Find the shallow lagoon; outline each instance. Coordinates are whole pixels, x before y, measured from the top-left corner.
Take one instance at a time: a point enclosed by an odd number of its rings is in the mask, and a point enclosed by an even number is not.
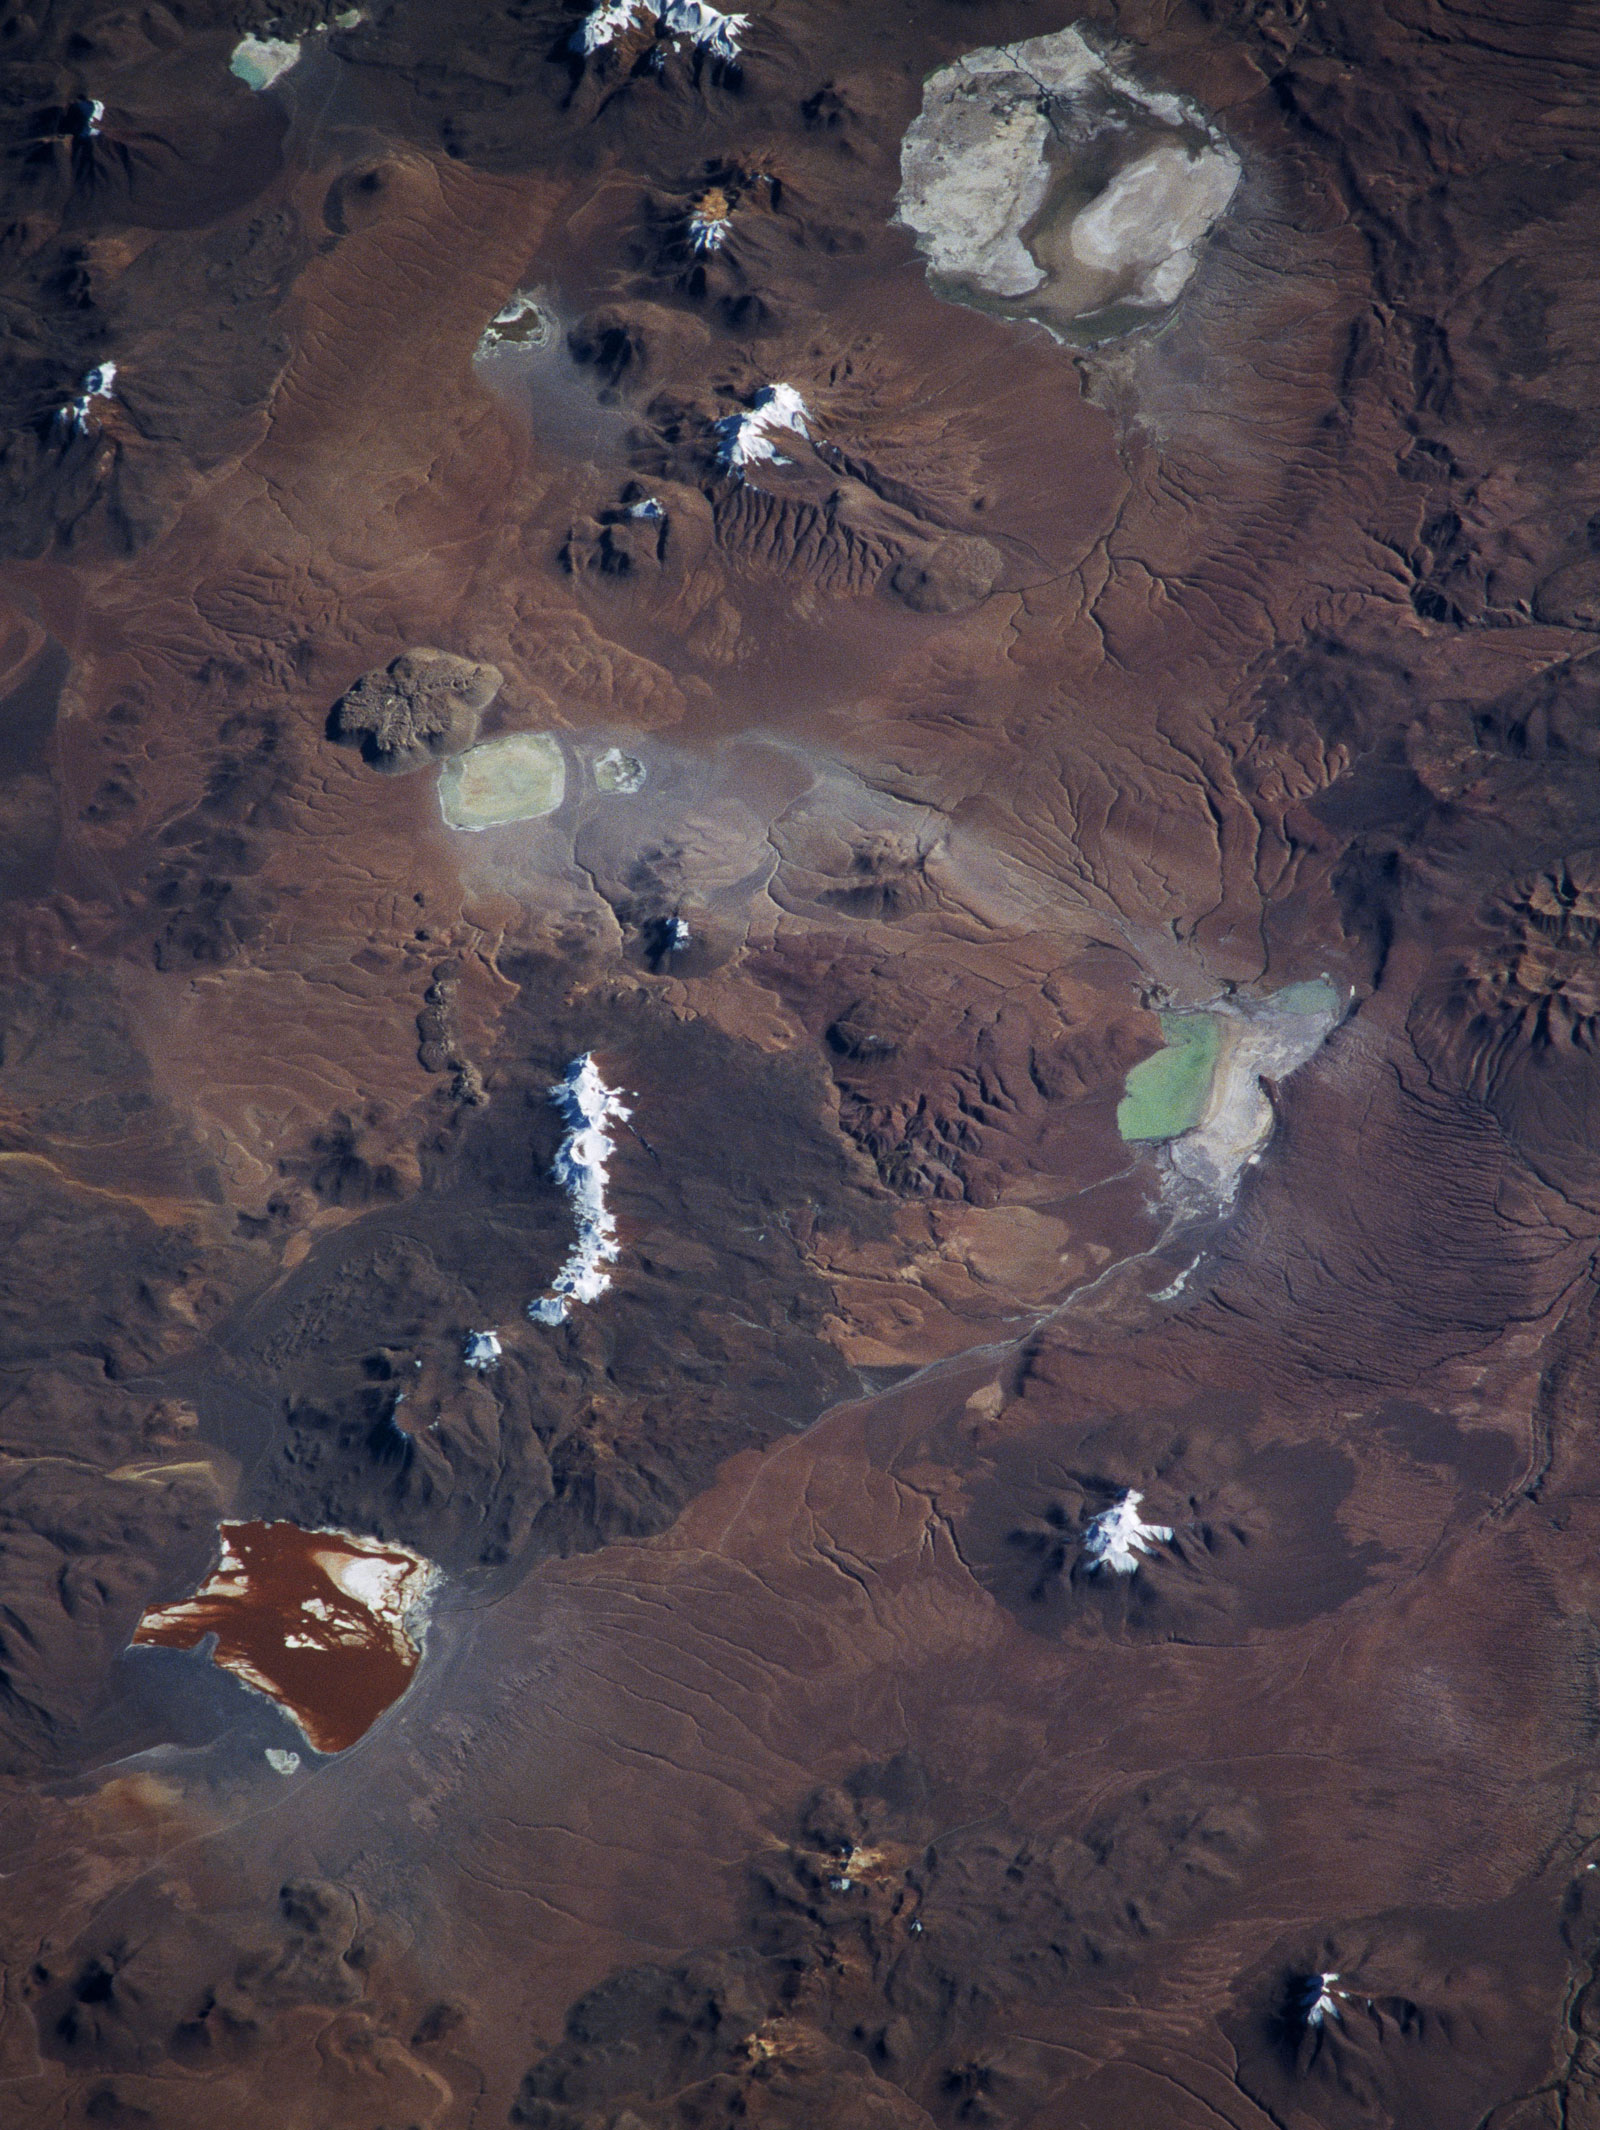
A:
[[[475,831],[515,821],[539,818],[557,810],[565,795],[565,758],[559,743],[547,733],[513,733],[481,744],[447,762],[440,775],[439,798],[445,824],[456,830]]]
[[[1125,1141],[1164,1140],[1178,1136],[1198,1123],[1205,1109],[1220,1044],[1220,1025],[1216,1016],[1205,1013],[1162,1013],[1160,1017],[1166,1047],[1130,1069],[1117,1113],[1118,1130]]]

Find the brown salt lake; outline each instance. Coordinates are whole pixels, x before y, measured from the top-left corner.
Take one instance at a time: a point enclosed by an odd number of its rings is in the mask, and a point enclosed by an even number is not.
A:
[[[134,1645],[192,1649],[209,1633],[217,1637],[212,1660],[282,1706],[318,1752],[336,1753],[353,1745],[406,1689],[421,1656],[416,1623],[434,1571],[425,1559],[403,1547],[338,1531],[308,1530],[287,1522],[224,1522],[220,1528],[222,1555],[218,1568],[192,1597],[145,1612],[133,1636]]]

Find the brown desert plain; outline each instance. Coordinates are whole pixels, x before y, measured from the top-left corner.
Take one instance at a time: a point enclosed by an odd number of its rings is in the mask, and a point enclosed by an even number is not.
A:
[[[0,1973],[0,2130],[1598,2130],[1600,2065],[1600,10],[1589,0],[838,0],[620,0],[585,17],[580,0],[13,0],[0,17]]]

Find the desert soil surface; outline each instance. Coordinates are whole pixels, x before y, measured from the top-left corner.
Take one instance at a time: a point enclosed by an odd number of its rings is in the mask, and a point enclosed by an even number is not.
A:
[[[1577,2130],[1600,2120],[1600,13],[1563,0],[752,0],[748,11],[539,1],[33,0],[0,20],[0,1211],[0,2121],[10,2130]],[[1118,1131],[1130,1074],[1200,1013],[1218,1040],[1164,1137]]]

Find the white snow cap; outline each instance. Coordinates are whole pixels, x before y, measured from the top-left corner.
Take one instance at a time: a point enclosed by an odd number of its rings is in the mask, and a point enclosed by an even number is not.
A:
[[[1144,1494],[1129,1489],[1118,1503],[1095,1517],[1084,1532],[1084,1552],[1094,1573],[1108,1566],[1114,1573],[1128,1575],[1137,1571],[1140,1555],[1149,1551],[1154,1544],[1172,1541],[1173,1528],[1145,1523],[1137,1513]]]
[[[108,399],[114,396],[114,383],[117,372],[116,362],[108,360],[90,370],[82,380],[78,396],[58,409],[57,419],[69,425],[79,434],[88,434],[92,401],[97,398]]]
[[[634,28],[647,26],[655,20],[657,11],[645,0],[611,0],[611,5],[603,4],[594,8],[572,36],[572,47],[588,56]]]
[[[300,1755],[296,1752],[281,1748],[269,1747],[264,1749],[264,1757],[273,1771],[283,1776],[293,1775],[301,1765]]]
[[[1337,1999],[1345,1993],[1332,1988],[1341,1978],[1337,1972],[1321,1972],[1311,1976],[1304,1984],[1302,1999],[1305,2025],[1309,2028],[1319,2028],[1327,2018],[1342,2019]]]
[[[709,214],[700,206],[691,211],[688,221],[688,231],[694,252],[703,255],[713,253],[720,249],[731,229],[731,218],[726,214]]]
[[[575,1243],[555,1278],[549,1295],[529,1304],[527,1313],[533,1321],[554,1325],[566,1321],[574,1302],[591,1303],[605,1293],[613,1282],[604,1267],[620,1256],[615,1220],[605,1201],[609,1161],[616,1148],[605,1127],[628,1118],[630,1110],[600,1076],[592,1054],[586,1052],[572,1061],[565,1079],[549,1088],[550,1096],[570,1124],[550,1172],[572,1200],[577,1228]]]
[[[680,917],[674,917],[669,921],[667,940],[667,949],[668,953],[681,951],[690,945],[691,935],[687,922]]]
[[[631,31],[660,23],[670,35],[686,37],[716,58],[729,62],[738,56],[741,38],[748,25],[748,15],[725,14],[701,0],[668,0],[659,8],[650,0],[604,0],[589,13],[572,37],[572,48],[588,56]]]
[[[464,1343],[463,1360],[468,1368],[481,1372],[490,1370],[498,1365],[502,1351],[500,1339],[493,1330],[469,1332]]]
[[[785,382],[762,387],[750,410],[722,418],[713,427],[719,439],[718,454],[721,465],[738,473],[753,462],[768,461],[777,464],[791,463],[778,452],[773,437],[787,431],[809,438],[809,410],[797,390]]]
[[[696,45],[725,62],[738,57],[741,39],[748,26],[749,18],[747,14],[726,14],[700,0],[668,0],[668,4],[661,12],[661,18],[671,34],[689,36]]]
[[[78,100],[74,107],[79,116],[80,137],[91,138],[100,135],[106,107],[98,98],[85,97]]]

